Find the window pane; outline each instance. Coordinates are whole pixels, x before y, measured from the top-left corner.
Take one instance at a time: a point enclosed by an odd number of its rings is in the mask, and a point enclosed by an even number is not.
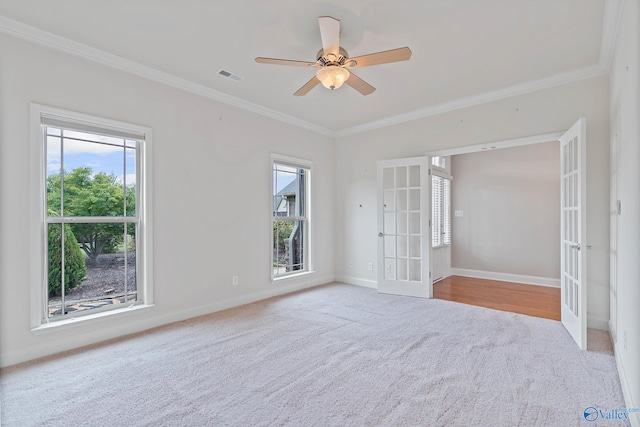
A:
[[[442,178],[434,175],[432,178],[432,246],[435,247],[442,245],[442,233],[441,235],[442,225]]]
[[[403,281],[407,281],[408,279],[408,260],[406,259],[397,259],[397,273],[396,271],[397,276],[397,280]]]
[[[443,244],[451,244],[451,180],[447,179],[444,179],[443,196]]]
[[[409,280],[412,281],[421,281],[421,260],[417,259],[411,259],[413,260],[409,260]]]
[[[420,190],[418,189],[413,189],[409,190],[409,210],[412,210],[416,211],[420,210],[421,206],[420,197]]]
[[[420,187],[420,166],[416,165],[414,165],[409,167],[409,186],[412,187]]]
[[[384,273],[384,278],[390,280],[395,280],[396,278],[396,259],[394,258],[385,258],[384,261],[385,268]]]
[[[47,277],[49,305],[48,316],[50,317],[63,315],[78,310],[70,301],[70,296],[81,284],[86,274],[85,257],[81,250],[69,225],[57,224],[48,224],[47,229],[48,255],[48,265]]]
[[[409,233],[412,234],[420,234],[421,232],[420,215],[422,214],[419,212],[411,212],[413,213],[409,213]]]
[[[395,187],[398,188],[406,188],[407,186],[407,167],[405,166],[401,166],[396,168],[396,178]]]
[[[304,170],[282,165],[274,164],[274,208],[275,216],[304,216],[304,204],[303,202],[304,194],[300,194],[304,187]]]
[[[47,198],[47,216],[55,216],[57,217],[61,215],[61,183],[60,179],[61,173],[61,138],[53,136],[47,136],[46,139],[46,170],[47,180],[46,184]],[[61,131],[58,129],[47,128],[48,133],[50,131]]]
[[[124,146],[125,144],[124,140],[121,138],[96,134],[94,133],[63,129],[63,138],[76,139],[85,141],[89,141],[120,146]]]
[[[64,197],[63,216],[124,216],[124,191],[123,187],[124,173],[124,148],[91,142],[63,139],[62,148],[65,174],[64,181]]]
[[[273,251],[273,268],[274,276],[280,275],[287,273],[306,269],[305,260],[305,220],[299,220],[279,219],[274,221],[273,232],[273,240],[274,244]]]
[[[60,237],[60,224],[50,224],[49,241],[49,317],[54,317],[73,312],[85,311],[103,308],[137,300],[136,261],[135,239],[137,227],[132,223],[127,224],[81,224],[65,225],[64,255],[64,272],[66,287],[63,293],[60,287],[59,273],[62,262],[57,260],[56,254],[61,253],[62,241]],[[91,252],[87,244],[79,244],[73,231],[93,226],[97,230],[110,230],[112,234],[103,238],[99,253]],[[58,243],[52,246],[51,241]]]
[[[125,205],[126,212],[126,216],[136,216],[136,185],[137,169],[136,156],[137,150],[134,148],[125,148],[125,168],[126,172],[124,175],[121,183],[125,192],[126,206]]]

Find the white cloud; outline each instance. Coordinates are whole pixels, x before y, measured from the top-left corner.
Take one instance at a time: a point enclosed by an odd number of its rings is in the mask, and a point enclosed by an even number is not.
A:
[[[120,147],[106,144],[65,139],[63,148],[65,154],[92,154],[105,155],[117,152],[122,153],[124,147]]]
[[[126,181],[127,185],[131,185],[136,183],[136,174],[126,174]],[[124,176],[122,175],[116,177],[116,181],[121,184],[124,182]]]

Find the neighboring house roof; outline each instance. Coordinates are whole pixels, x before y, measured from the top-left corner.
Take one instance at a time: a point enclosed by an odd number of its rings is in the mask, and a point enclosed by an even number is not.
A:
[[[287,212],[287,200],[290,199],[295,201],[295,197],[291,199],[290,195],[291,196],[296,196],[297,192],[297,180],[294,180],[278,192],[274,197],[274,208],[275,212]]]
[[[286,198],[284,197],[283,196],[278,204],[276,201],[276,212],[287,212],[288,203]]]
[[[297,191],[297,180],[294,179],[291,183],[286,186],[281,190],[277,193],[277,196],[283,196],[296,195]]]

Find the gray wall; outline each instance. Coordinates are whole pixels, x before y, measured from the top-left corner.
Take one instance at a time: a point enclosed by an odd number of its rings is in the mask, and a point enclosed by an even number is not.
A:
[[[452,216],[452,267],[456,268],[560,279],[560,153],[558,141],[452,156],[453,179],[452,184],[452,212],[463,210],[463,217]]]

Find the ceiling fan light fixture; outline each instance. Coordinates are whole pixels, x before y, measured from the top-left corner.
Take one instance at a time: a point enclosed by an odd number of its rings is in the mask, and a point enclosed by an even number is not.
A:
[[[343,84],[350,76],[350,72],[346,69],[336,65],[328,65],[317,70],[316,76],[323,86],[329,89],[334,90],[340,88]]]

